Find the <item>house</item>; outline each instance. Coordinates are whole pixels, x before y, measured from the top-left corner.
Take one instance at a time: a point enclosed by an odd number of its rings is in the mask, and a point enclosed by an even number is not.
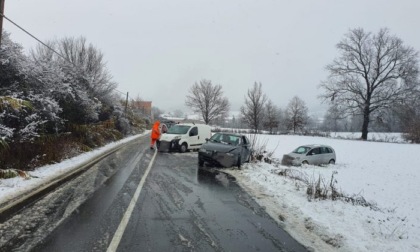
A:
[[[154,120],[152,112],[152,101],[133,101],[132,106],[133,111],[140,114],[143,118],[147,119],[151,122],[155,121]]]

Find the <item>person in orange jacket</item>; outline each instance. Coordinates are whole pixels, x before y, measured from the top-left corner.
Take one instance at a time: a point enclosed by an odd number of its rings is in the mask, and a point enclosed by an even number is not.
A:
[[[158,139],[159,139],[161,134],[160,127],[160,121],[157,120],[154,124],[152,128],[151,139],[150,149],[154,149],[155,144]]]

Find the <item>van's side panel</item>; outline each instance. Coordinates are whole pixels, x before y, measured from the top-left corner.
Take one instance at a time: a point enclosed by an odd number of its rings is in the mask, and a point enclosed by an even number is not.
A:
[[[189,142],[188,147],[188,149],[198,149],[200,148],[202,144],[206,142],[206,138],[210,138],[211,136],[211,130],[210,126],[202,124],[197,124],[198,131],[198,135],[197,136],[189,137],[188,142]]]

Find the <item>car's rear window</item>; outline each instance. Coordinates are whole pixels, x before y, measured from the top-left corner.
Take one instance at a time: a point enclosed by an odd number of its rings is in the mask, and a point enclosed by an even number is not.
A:
[[[326,147],[321,147],[321,153],[323,154],[332,153],[333,152],[330,148]]]

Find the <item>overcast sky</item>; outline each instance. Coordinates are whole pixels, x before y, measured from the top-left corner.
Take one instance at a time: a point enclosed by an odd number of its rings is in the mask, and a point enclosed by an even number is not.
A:
[[[5,0],[5,15],[44,41],[69,36],[82,36],[104,53],[108,68],[118,84],[118,90],[128,94],[133,98],[139,97],[152,101],[153,105],[167,112],[177,109],[187,111],[184,103],[189,87],[204,78],[223,86],[224,94],[229,98],[232,110],[238,110],[243,103],[246,92],[252,87],[254,82],[261,82],[263,90],[274,103],[284,109],[295,94],[307,103],[311,115],[323,115],[326,108],[317,97],[323,91],[318,88],[319,83],[327,77],[325,67],[338,55],[335,46],[350,29],[360,27],[375,33],[381,28],[386,27],[408,45],[420,51],[420,33],[418,27],[420,20],[420,0],[240,0],[111,0]],[[11,38],[24,46],[27,51],[38,43],[4,19],[4,29],[11,33]]]

